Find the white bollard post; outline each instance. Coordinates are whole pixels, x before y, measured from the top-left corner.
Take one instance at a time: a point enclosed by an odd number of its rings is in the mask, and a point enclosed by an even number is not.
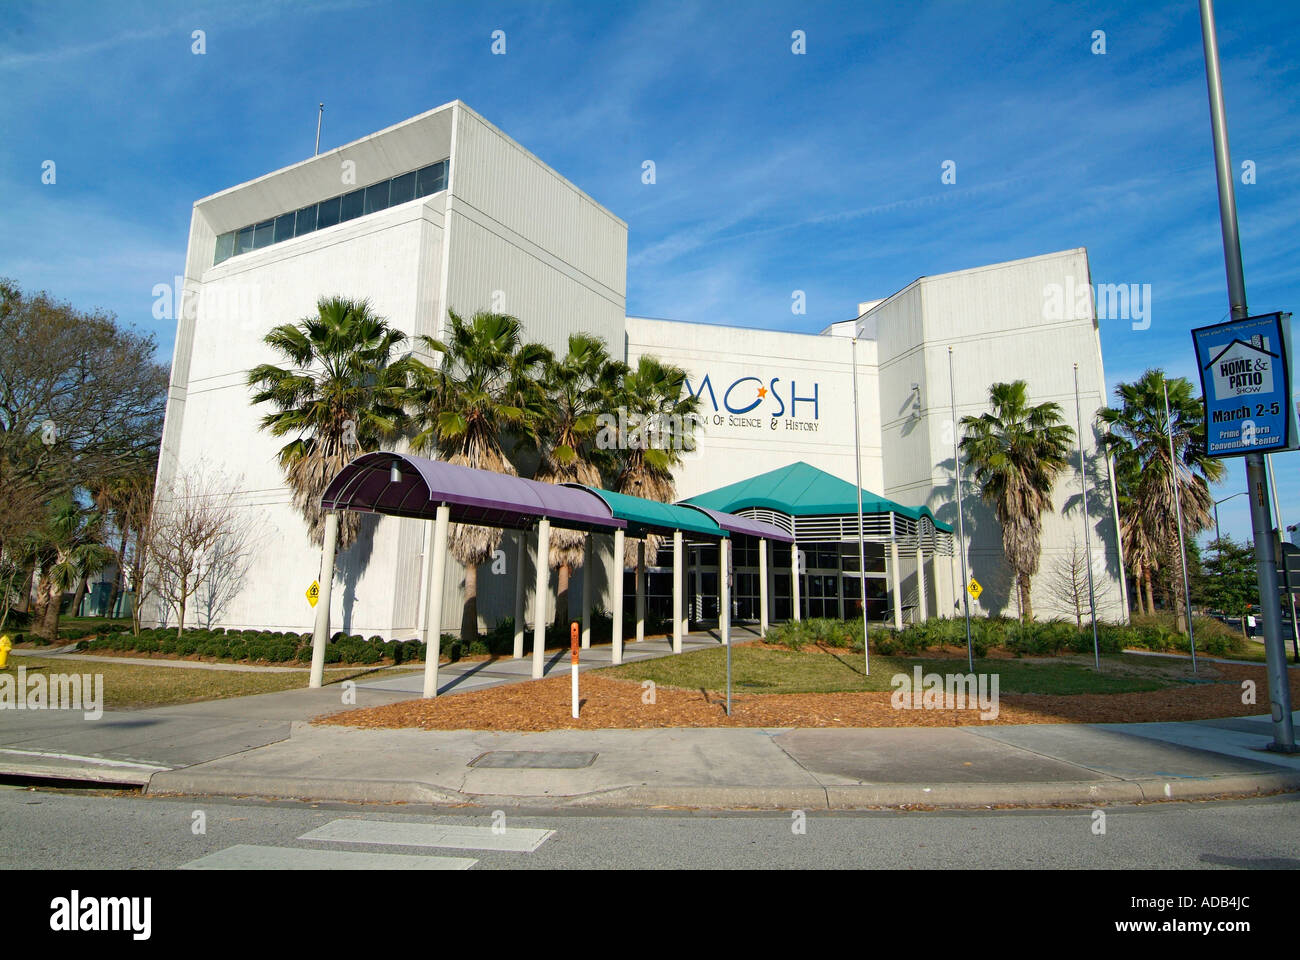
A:
[[[579,680],[578,676],[579,670],[579,627],[576,620],[571,625],[571,684],[572,718],[577,719],[579,715]]]

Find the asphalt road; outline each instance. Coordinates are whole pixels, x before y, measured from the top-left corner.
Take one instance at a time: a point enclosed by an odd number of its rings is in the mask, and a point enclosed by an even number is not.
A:
[[[944,812],[754,813],[608,810],[530,811],[431,813],[429,808],[202,799],[153,798],[0,786],[0,869],[127,869],[244,864],[390,869],[811,868],[1243,869],[1300,867],[1299,796],[1243,801],[1116,806],[1105,809],[1104,834],[1090,810]]]

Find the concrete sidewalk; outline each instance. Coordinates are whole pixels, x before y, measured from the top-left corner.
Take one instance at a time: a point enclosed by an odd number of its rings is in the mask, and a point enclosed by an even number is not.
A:
[[[323,714],[408,700],[422,689],[422,673],[404,677],[366,676],[355,686],[355,703],[344,704],[341,685],[135,711],[111,711],[95,722],[68,711],[0,711],[0,775],[75,780],[143,788],[150,793],[294,798],[324,801],[392,802],[529,807],[541,806],[826,809],[1080,805],[1255,795],[1300,789],[1300,756],[1270,753],[1271,724],[1265,716],[1183,723],[870,728],[728,729],[686,728],[516,733],[481,731],[370,730],[309,724]],[[440,693],[527,681],[532,663],[527,659],[460,662],[440,668]],[[627,647],[627,660],[672,654],[668,641],[650,640]],[[585,668],[609,663],[608,646],[584,651]],[[546,671],[567,670],[567,651],[548,651]],[[716,644],[716,639],[700,633],[686,639],[686,650]]]
[[[138,786],[153,794],[252,796],[331,801],[432,803],[437,805],[822,809],[1083,805],[1255,795],[1300,789],[1300,758],[1264,751],[1272,731],[1266,716],[1186,723],[841,729],[662,729],[513,733],[482,731],[369,730],[310,724],[302,718],[340,709],[338,692],[327,687],[144,711],[107,713],[96,723],[56,711],[6,712],[0,719],[0,773]],[[358,690],[358,706],[408,699],[407,693]]]

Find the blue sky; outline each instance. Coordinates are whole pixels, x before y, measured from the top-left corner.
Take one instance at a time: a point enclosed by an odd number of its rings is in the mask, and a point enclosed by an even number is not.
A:
[[[629,223],[628,311],[633,314],[814,332],[920,276],[1085,245],[1096,283],[1151,284],[1151,327],[1135,332],[1127,320],[1101,323],[1109,384],[1135,378],[1150,364],[1195,376],[1189,329],[1226,318],[1227,304],[1196,2],[645,3],[223,2],[0,3],[0,274],[156,332],[163,357],[171,357],[172,322],[152,319],[153,287],[180,273],[193,200],[311,155],[318,100],[327,103],[321,148],[333,147],[460,97]],[[1300,307],[1296,268],[1300,236],[1300,5],[1221,1],[1217,13],[1234,163],[1255,162],[1257,183],[1237,186],[1250,312]],[[1275,457],[1285,520],[1300,522],[1300,452]],[[1248,535],[1246,497],[1220,508],[1225,534]],[[1231,461],[1219,499],[1245,488],[1240,461]],[[806,292],[807,315],[791,315],[793,290]],[[506,55],[489,50],[494,29],[506,31]],[[943,161],[956,162],[957,183],[940,183]],[[791,33],[805,30],[807,53],[793,55]],[[192,31],[205,30],[206,54],[192,54]],[[45,160],[56,162],[57,183],[40,182]],[[640,182],[646,159],[656,162],[656,184]],[[1095,30],[1105,30],[1106,54],[1092,53]]]

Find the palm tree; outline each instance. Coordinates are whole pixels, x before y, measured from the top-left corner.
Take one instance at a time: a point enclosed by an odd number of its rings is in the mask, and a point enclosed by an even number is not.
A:
[[[418,360],[410,361],[412,384],[409,399],[413,412],[412,450],[422,453],[436,448],[443,460],[478,469],[518,475],[505,450],[507,442],[534,443],[545,400],[539,377],[551,354],[542,345],[523,342],[520,322],[512,316],[480,311],[467,321],[449,309],[446,341],[421,336],[423,346],[443,359],[435,369]],[[449,551],[465,569],[465,595],[461,631],[462,642],[467,644],[478,638],[477,567],[488,560],[501,542],[501,529],[454,523],[448,533]]]
[[[1183,536],[1189,539],[1212,523],[1213,499],[1208,486],[1224,477],[1225,465],[1206,455],[1204,409],[1189,380],[1182,378],[1167,379],[1161,369],[1148,369],[1136,382],[1120,384],[1116,389],[1119,407],[1102,409],[1098,417],[1111,428],[1105,444],[1122,459],[1127,457],[1132,465],[1126,518],[1122,501],[1121,526],[1140,531],[1146,550],[1138,556],[1171,572],[1169,592],[1173,597],[1179,631],[1187,630],[1174,485],[1176,480],[1184,524]],[[1169,441],[1171,420],[1175,460],[1171,463]],[[1168,385],[1169,418],[1165,414],[1164,388]],[[1151,600],[1148,565],[1147,598]]]
[[[1015,576],[1022,621],[1034,619],[1030,590],[1032,577],[1037,573],[1041,551],[1041,514],[1052,507],[1052,490],[1056,477],[1066,468],[1075,431],[1064,422],[1059,405],[1052,402],[1030,405],[1025,380],[993,384],[990,388],[991,411],[978,417],[962,417],[963,436],[960,444],[965,460],[973,470],[984,500],[993,507],[1001,525],[1004,554]]]
[[[320,500],[327,486],[349,461],[398,435],[403,426],[408,357],[393,355],[407,337],[373,312],[368,301],[335,297],[320,297],[316,316],[273,328],[263,339],[290,363],[286,368],[264,363],[249,371],[247,383],[256,389],[252,402],[272,404],[274,411],[265,415],[260,426],[276,437],[294,437],[279,450],[278,458],[293,494],[293,502],[305,518],[312,543],[323,544],[325,519]],[[356,539],[360,525],[359,515],[346,510],[339,522],[338,549],[344,549]]]
[[[102,571],[112,557],[112,552],[99,541],[103,531],[103,516],[82,507],[70,497],[63,497],[51,504],[49,518],[40,536],[40,559],[41,565],[40,594],[45,607],[34,633],[50,641],[57,640],[62,595],[82,579]]]
[[[1152,581],[1160,565],[1158,539],[1149,519],[1137,506],[1136,494],[1142,475],[1142,467],[1133,449],[1116,446],[1103,437],[1102,444],[1111,450],[1120,524],[1120,532],[1125,562],[1133,576],[1138,613],[1153,613]]]
[[[613,489],[618,492],[667,503],[677,499],[672,470],[681,463],[683,452],[694,449],[700,399],[687,389],[685,369],[664,362],[653,356],[641,356],[636,367],[624,375],[619,405],[626,411],[626,419],[620,421],[614,444],[617,455]],[[661,537],[649,536],[646,540],[647,565],[654,565]],[[636,565],[636,547],[628,541],[625,559],[627,566]]]
[[[616,406],[626,364],[611,360],[605,340],[589,334],[576,333],[569,336],[567,353],[563,358],[550,360],[545,364],[546,406],[538,427],[540,442],[540,459],[535,479],[552,483],[578,483],[600,487],[602,451],[594,443],[599,431],[599,418]],[[577,530],[555,529],[550,536],[549,566],[559,572],[554,623],[561,626],[568,621],[568,589],[573,568],[583,563],[586,534]]]

